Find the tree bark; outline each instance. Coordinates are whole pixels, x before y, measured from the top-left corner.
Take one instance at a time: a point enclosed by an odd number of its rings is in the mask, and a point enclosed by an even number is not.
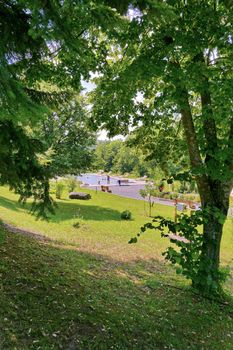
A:
[[[222,235],[223,227],[223,223],[221,223],[212,215],[210,215],[208,222],[203,225],[203,232],[204,234],[203,239],[204,237],[203,245],[202,254],[205,260],[210,262],[209,263],[208,268],[210,271],[214,271],[218,269],[219,268],[220,256],[220,246]]]
[[[222,200],[222,204],[214,202],[208,202],[208,207],[204,208],[208,210],[208,212],[206,217],[206,221],[203,226],[203,242],[201,252],[201,256],[197,280],[193,282],[194,287],[205,293],[210,294],[218,294],[222,292],[221,285],[221,281],[219,269],[220,261],[220,251],[223,228],[229,205],[230,204],[226,205],[227,199],[223,195]]]
[[[221,290],[221,283],[219,270],[220,256],[220,248],[224,222],[226,217],[229,206],[230,185],[219,180],[213,179],[208,174],[208,164],[213,155],[218,147],[216,126],[214,121],[209,88],[208,79],[204,78],[204,87],[202,91],[201,96],[203,119],[203,126],[206,144],[206,155],[205,160],[201,158],[195,127],[189,101],[188,91],[182,81],[177,80],[176,86],[179,98],[177,102],[180,108],[181,117],[188,148],[190,161],[192,170],[197,171],[196,179],[201,200],[203,213],[206,215],[206,220],[203,226],[203,243],[201,253],[199,269],[197,275],[197,279],[193,280],[194,287],[205,293],[219,293]],[[176,68],[180,69],[179,65],[176,65]],[[207,174],[204,170],[202,169],[207,169]]]

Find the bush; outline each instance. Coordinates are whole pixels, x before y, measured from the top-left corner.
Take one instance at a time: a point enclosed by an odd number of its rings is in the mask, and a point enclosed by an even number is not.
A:
[[[55,191],[55,195],[57,199],[61,199],[62,194],[64,190],[65,185],[61,182],[56,182]]]
[[[132,216],[132,213],[128,210],[126,210],[122,212],[121,215],[121,219],[126,220],[130,220]]]
[[[73,176],[72,176],[68,177],[68,178],[66,182],[67,184],[68,193],[73,192],[74,192],[78,184],[78,183],[77,179]]]
[[[195,201],[196,197],[193,195],[188,195],[187,194],[186,199],[191,201]]]
[[[182,181],[178,190],[179,193],[187,193],[188,191],[188,187],[186,182],[184,181]]]
[[[178,198],[178,194],[176,193],[170,193],[169,196],[170,199],[177,199]]]
[[[149,229],[158,230],[161,232],[161,236],[167,239],[168,235],[167,232],[171,232],[176,235],[178,234],[182,239],[174,239],[170,236],[170,241],[177,246],[175,247],[168,247],[167,249],[162,255],[176,267],[177,274],[183,274],[187,279],[191,279],[193,287],[196,288],[204,294],[209,294],[210,297],[223,296],[221,286],[229,274],[229,269],[220,269],[210,268],[209,259],[202,255],[203,239],[203,235],[198,228],[206,222],[211,220],[214,216],[219,218],[221,214],[220,210],[214,213],[208,209],[196,211],[190,215],[184,214],[178,215],[177,222],[159,216],[155,216],[152,221],[147,223],[141,227],[141,231],[134,237],[130,239],[129,243],[137,243],[139,237]]]
[[[155,189],[152,193],[153,197],[156,197],[161,198],[163,194],[161,194],[163,193],[156,190]]]
[[[73,227],[77,229],[81,227],[79,226],[81,226],[79,222],[75,222],[73,225]]]
[[[164,194],[163,197],[165,199],[170,199],[170,194]]]

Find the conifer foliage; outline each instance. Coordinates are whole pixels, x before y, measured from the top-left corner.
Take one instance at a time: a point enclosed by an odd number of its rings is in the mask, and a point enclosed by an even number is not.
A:
[[[73,94],[80,91],[81,77],[88,79],[90,72],[95,70],[97,63],[96,57],[97,53],[94,33],[100,19],[98,14],[99,8],[92,2],[79,1],[75,2],[69,1],[55,1],[7,0],[0,3],[0,32],[1,36],[0,65],[0,122],[1,134],[0,141],[1,157],[0,178],[2,184],[9,184],[11,188],[20,194],[22,199],[34,195],[35,200],[40,202],[40,214],[44,203],[46,208],[52,211],[52,203],[49,197],[48,184],[49,176],[55,173],[48,171],[48,163],[41,161],[41,155],[48,147],[42,138],[36,136],[43,120],[47,121],[52,112],[58,112],[60,104],[68,103]]]

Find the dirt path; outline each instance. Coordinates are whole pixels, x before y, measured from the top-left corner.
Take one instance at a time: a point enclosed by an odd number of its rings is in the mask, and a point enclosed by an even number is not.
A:
[[[53,240],[45,236],[40,233],[31,231],[18,228],[10,224],[3,222],[2,223],[3,228],[7,230],[9,232],[23,235],[24,236],[30,237],[41,241],[49,241],[51,242],[55,240]]]

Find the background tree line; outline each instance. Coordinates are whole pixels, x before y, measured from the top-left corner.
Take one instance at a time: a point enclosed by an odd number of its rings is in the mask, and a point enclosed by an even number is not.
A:
[[[106,172],[111,172],[124,175],[129,174],[133,176],[140,177],[146,176],[152,178],[156,176],[163,176],[163,172],[159,166],[154,160],[146,160],[144,155],[142,151],[135,147],[127,145],[127,141],[117,140],[112,141],[98,141],[96,147],[94,157],[93,168],[96,170],[103,170]]]

